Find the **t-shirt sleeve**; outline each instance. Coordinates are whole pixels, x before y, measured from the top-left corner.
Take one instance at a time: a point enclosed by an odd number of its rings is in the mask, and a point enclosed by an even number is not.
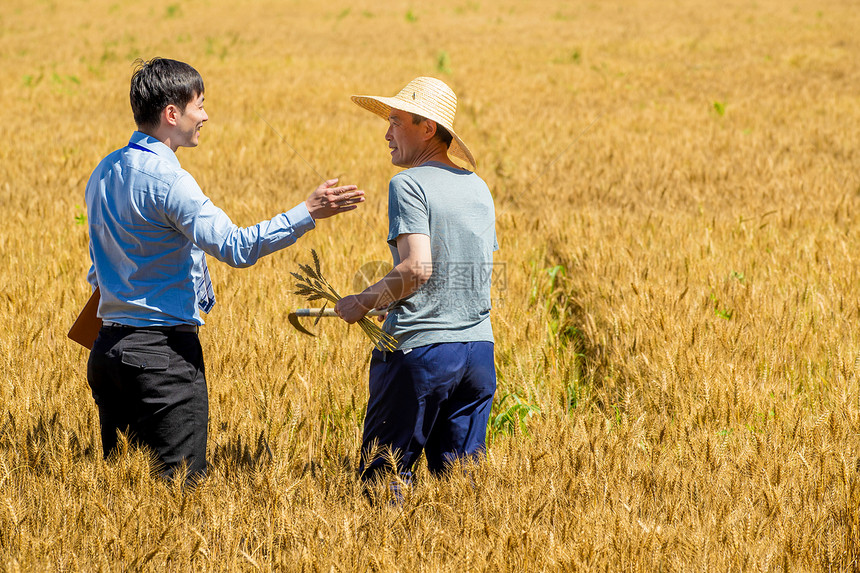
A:
[[[410,176],[399,174],[392,178],[389,184],[389,200],[388,204],[389,218],[389,224],[388,243],[395,246],[397,237],[403,234],[411,234],[416,233],[430,235],[430,225],[426,198],[422,189]]]

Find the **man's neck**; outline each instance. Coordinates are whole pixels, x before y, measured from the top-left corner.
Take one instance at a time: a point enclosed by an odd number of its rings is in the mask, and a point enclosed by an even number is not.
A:
[[[431,162],[439,163],[450,167],[459,169],[459,167],[449,159],[447,149],[443,144],[436,145],[428,146],[424,153],[418,156],[410,167],[416,167]]]
[[[143,128],[138,127],[138,131],[146,135],[154,138],[168,146],[175,154],[179,146],[171,143],[170,130],[164,128],[164,126],[160,126],[157,129]]]

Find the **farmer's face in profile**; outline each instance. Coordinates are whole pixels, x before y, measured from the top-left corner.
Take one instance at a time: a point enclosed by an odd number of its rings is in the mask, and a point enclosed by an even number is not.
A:
[[[412,167],[417,165],[417,161],[426,146],[426,140],[423,136],[425,130],[424,121],[414,124],[412,114],[400,110],[392,109],[389,115],[389,127],[385,136],[391,150],[392,164],[401,167]]]

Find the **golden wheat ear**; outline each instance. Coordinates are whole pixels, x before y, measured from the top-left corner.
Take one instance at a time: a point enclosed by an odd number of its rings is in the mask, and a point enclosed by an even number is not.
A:
[[[326,301],[314,321],[315,326],[323,316],[323,311],[329,303],[336,303],[342,298],[322,274],[320,257],[312,248],[311,253],[313,265],[299,264],[299,271],[290,273],[296,280],[294,294],[304,297],[306,301],[311,302],[322,299]],[[384,351],[394,351],[398,345],[397,339],[384,331],[373,321],[367,317],[363,317],[358,323],[361,329],[377,349]]]

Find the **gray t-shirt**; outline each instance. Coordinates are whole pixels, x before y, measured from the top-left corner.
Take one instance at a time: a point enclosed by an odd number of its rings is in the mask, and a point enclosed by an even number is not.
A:
[[[389,229],[388,240],[395,267],[400,261],[396,244],[397,236],[404,234],[418,233],[430,236],[433,269],[430,279],[414,293],[392,305],[383,329],[397,338],[401,349],[409,349],[436,343],[484,341],[494,342],[490,318],[490,289],[494,251],[499,249],[496,239],[494,203],[486,183],[474,173],[449,167],[437,162],[430,162],[421,166],[408,169],[394,176],[389,183]]]

